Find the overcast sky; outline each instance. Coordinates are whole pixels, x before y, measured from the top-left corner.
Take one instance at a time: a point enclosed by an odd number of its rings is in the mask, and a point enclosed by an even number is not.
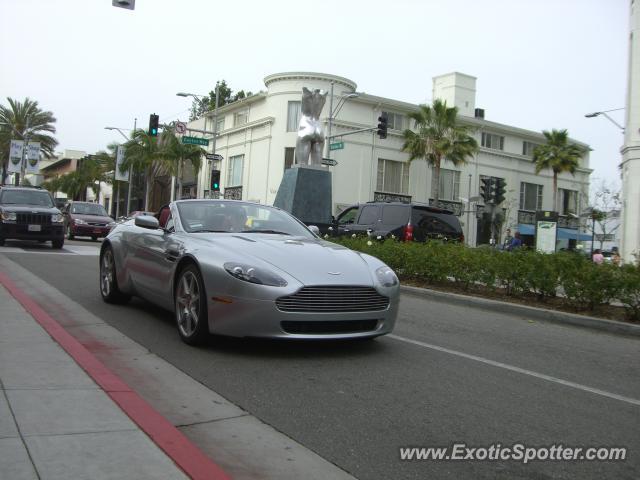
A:
[[[624,139],[618,128],[603,117],[585,118],[586,113],[625,107],[629,22],[629,0],[353,0],[305,2],[286,0],[237,0],[230,2],[211,0],[136,0],[135,12],[113,7],[110,0],[0,0],[0,60],[0,101],[6,105],[6,97],[22,100],[28,96],[55,114],[59,149],[79,149],[92,153],[121,138],[118,133],[104,130],[105,125],[132,129],[135,118],[146,129],[150,112],[159,113],[161,122],[187,118],[191,100],[175,96],[179,90],[207,94],[219,79],[226,79],[233,90],[264,91],[263,78],[269,74],[288,71],[315,71],[347,77],[358,84],[358,91],[413,103],[430,102],[433,76],[456,71],[477,77],[476,107],[485,109],[485,119],[536,131],[567,128],[571,137],[591,145],[592,177],[618,182],[619,149]],[[609,114],[622,124],[624,110]]]

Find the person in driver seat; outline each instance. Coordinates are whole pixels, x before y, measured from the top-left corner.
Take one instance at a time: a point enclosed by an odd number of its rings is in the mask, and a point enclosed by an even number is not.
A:
[[[246,226],[247,218],[244,208],[232,208],[228,215],[228,219],[229,231],[234,232],[240,232],[244,230]]]

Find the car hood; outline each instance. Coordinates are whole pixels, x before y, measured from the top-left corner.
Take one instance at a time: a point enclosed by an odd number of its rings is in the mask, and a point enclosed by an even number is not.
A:
[[[207,234],[207,240],[218,244],[222,244],[237,257],[239,251],[244,253],[238,260],[251,264],[251,258],[255,258],[272,265],[294,277],[303,284],[308,285],[338,284],[349,285],[373,285],[373,276],[370,267],[361,255],[342,246],[321,240],[281,235],[251,233],[253,234],[226,234],[222,237],[215,234]]]
[[[9,204],[3,204],[5,205],[0,205],[0,207],[3,211],[19,213],[23,212],[26,213],[48,213],[53,214],[60,213],[60,210],[54,207],[47,207],[35,205]]]
[[[79,219],[83,220],[87,222],[98,223],[103,223],[108,224],[114,221],[111,217],[98,215],[93,215],[79,214],[73,213],[68,215],[73,219]]]

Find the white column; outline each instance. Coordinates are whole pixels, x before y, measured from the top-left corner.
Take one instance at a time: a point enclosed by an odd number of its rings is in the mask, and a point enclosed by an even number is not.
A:
[[[630,37],[627,94],[624,144],[622,148],[622,210],[621,227],[622,231],[621,240],[621,254],[624,262],[635,262],[634,252],[640,254],[640,14],[638,2],[630,1]]]

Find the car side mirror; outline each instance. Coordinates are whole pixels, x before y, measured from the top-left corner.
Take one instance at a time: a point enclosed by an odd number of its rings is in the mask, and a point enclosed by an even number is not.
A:
[[[314,225],[310,225],[309,224],[308,229],[317,236],[320,236],[320,231],[318,227],[319,226]]]
[[[135,225],[142,228],[151,229],[159,229],[159,224],[158,220],[154,217],[143,215],[136,216],[134,221]]]

